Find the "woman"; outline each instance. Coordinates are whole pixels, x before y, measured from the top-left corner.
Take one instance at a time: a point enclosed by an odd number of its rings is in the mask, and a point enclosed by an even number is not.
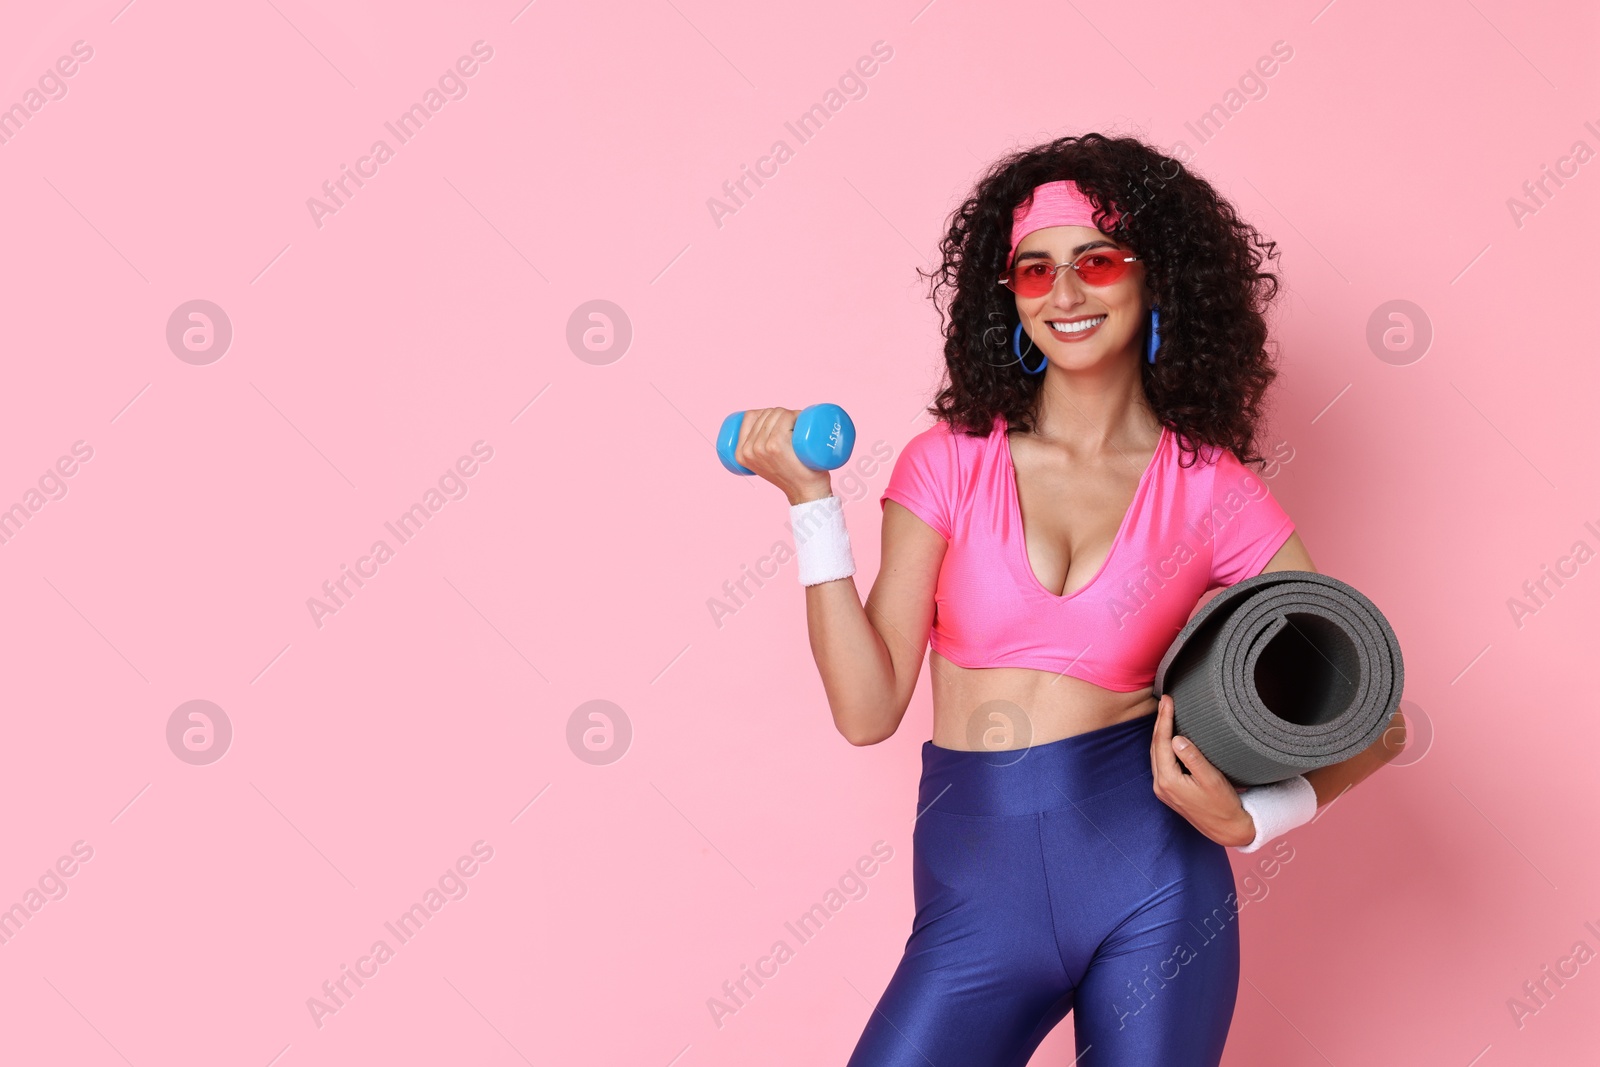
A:
[[[940,420],[906,444],[883,495],[882,567],[863,607],[840,511],[827,474],[801,466],[788,443],[796,412],[778,408],[747,414],[737,459],[784,490],[791,504],[812,647],[837,728],[854,745],[876,744],[894,734],[912,697],[930,630],[934,736],[925,743],[913,848],[915,918],[903,957],[861,1035],[849,1067],[1022,1065],[1050,1030],[1071,1009],[1080,1067],[1217,1065],[1231,1021],[1239,978],[1237,903],[1227,847],[1252,852],[1364,779],[1399,751],[1394,730],[1359,756],[1271,786],[1238,790],[1174,729],[1172,697],[1151,695],[1157,663],[1205,592],[1265,571],[1316,569],[1292,522],[1245,462],[1259,461],[1253,442],[1265,391],[1276,376],[1266,351],[1265,307],[1277,294],[1277,277],[1259,267],[1277,253],[1202,179],[1138,140],[1091,134],[1061,139],[999,160],[952,217],[930,288],[944,313],[947,382],[930,409]]]

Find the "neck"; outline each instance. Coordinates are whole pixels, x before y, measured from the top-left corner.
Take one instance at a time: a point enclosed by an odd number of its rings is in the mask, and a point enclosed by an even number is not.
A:
[[[1085,369],[1067,370],[1052,362],[1046,370],[1035,405],[1035,435],[1060,444],[1076,454],[1091,455],[1122,450],[1131,445],[1148,444],[1160,436],[1160,422],[1150,408],[1142,385],[1138,352],[1130,350]]]

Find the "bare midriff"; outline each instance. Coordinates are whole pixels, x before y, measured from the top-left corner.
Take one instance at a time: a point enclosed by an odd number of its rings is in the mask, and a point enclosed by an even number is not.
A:
[[[933,745],[956,750],[1009,750],[1039,745],[1153,713],[1157,705],[1151,685],[1128,693],[1111,690],[1069,675],[1018,667],[964,668],[929,649],[928,656],[933,686]]]

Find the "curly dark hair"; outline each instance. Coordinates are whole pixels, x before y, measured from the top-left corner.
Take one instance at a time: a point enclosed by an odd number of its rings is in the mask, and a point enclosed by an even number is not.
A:
[[[1278,292],[1278,276],[1259,267],[1278,252],[1206,181],[1139,139],[1090,133],[1065,137],[1002,157],[981,176],[972,195],[952,215],[940,246],[944,262],[934,270],[917,272],[929,281],[929,295],[940,310],[948,381],[927,411],[969,435],[989,434],[996,414],[1005,414],[1010,428],[1032,432],[1043,375],[1023,374],[1009,344],[1019,318],[1012,293],[995,281],[1006,267],[1014,209],[1041,183],[1070,178],[1095,205],[1095,224],[1139,254],[1162,319],[1157,363],[1140,360],[1144,393],[1156,417],[1190,446],[1205,444],[1230,448],[1244,464],[1261,461],[1254,440],[1266,391],[1278,374],[1269,357],[1266,309]],[[1114,229],[1103,224],[1113,209],[1122,215]]]

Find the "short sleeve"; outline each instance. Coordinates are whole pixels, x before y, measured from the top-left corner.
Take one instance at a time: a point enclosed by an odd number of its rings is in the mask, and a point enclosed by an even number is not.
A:
[[[1213,549],[1212,570],[1208,587],[1229,586],[1259,573],[1294,531],[1294,523],[1276,500],[1259,474],[1242,463],[1232,451],[1220,448],[1214,467],[1210,521]]]
[[[910,439],[895,462],[889,481],[880,499],[880,510],[886,500],[893,500],[907,508],[948,541],[952,534],[958,472],[956,442],[947,424],[940,422]]]

